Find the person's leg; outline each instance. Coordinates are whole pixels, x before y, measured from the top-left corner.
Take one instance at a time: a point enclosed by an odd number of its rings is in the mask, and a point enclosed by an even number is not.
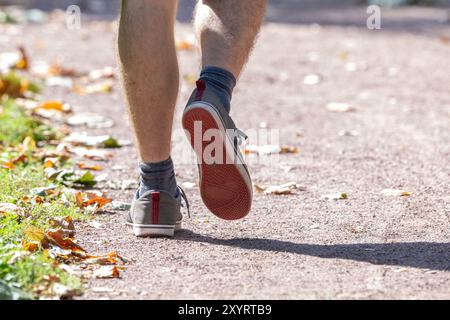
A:
[[[196,10],[195,25],[196,31],[201,44],[202,54],[202,67],[215,66],[229,71],[237,78],[238,78],[246,62],[253,47],[254,42],[264,18],[267,0],[248,0],[244,1],[240,0],[199,0]]]
[[[183,114],[183,126],[199,159],[200,183],[200,190],[203,201],[210,211],[221,218],[231,220],[243,218],[250,211],[252,199],[252,186],[250,176],[237,145],[239,141],[236,136],[241,134],[230,117],[230,101],[235,84],[247,60],[264,17],[266,0],[200,0],[197,6],[195,24],[202,50],[202,69],[199,80]],[[221,133],[207,142],[208,133],[219,132]],[[220,148],[211,148],[210,144]],[[207,153],[212,149],[211,155]],[[195,143],[201,140],[201,144]]]
[[[263,20],[267,1],[265,0],[252,0],[248,1],[232,0],[223,1],[221,0],[199,0],[196,10],[195,19],[195,27],[198,38],[200,40],[202,55],[202,70],[200,78],[206,81],[210,88],[215,91],[220,98],[227,112],[230,112],[230,102],[233,90],[237,79],[240,75],[252,49],[257,35]]]
[[[147,190],[162,189],[174,194],[178,193],[170,153],[171,137],[174,111],[179,87],[179,73],[174,40],[174,27],[178,0],[123,0],[118,36],[118,47],[119,59],[129,112],[135,133],[136,140],[141,162],[140,168],[141,176],[141,194]]]
[[[127,225],[136,236],[173,236],[175,231],[181,228],[182,215],[180,211],[181,201],[184,195],[177,185],[172,160],[170,156],[170,149],[174,110],[179,86],[179,73],[174,40],[174,28],[177,4],[177,0],[123,0],[118,39],[119,60],[130,116],[134,129],[141,162],[139,167],[140,171],[140,186],[133,200],[127,221]]]

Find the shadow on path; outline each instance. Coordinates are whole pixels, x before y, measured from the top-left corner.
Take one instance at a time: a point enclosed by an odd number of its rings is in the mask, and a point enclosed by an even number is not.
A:
[[[200,242],[216,245],[227,246],[249,250],[257,250],[270,252],[287,253],[297,254],[329,259],[342,259],[366,262],[377,265],[384,265],[401,266],[444,271],[450,271],[450,243],[419,242],[379,243],[372,244],[368,243],[322,245],[320,244],[304,244],[272,239],[256,238],[248,238],[220,239],[195,233],[188,230],[182,230],[176,235],[176,240]]]

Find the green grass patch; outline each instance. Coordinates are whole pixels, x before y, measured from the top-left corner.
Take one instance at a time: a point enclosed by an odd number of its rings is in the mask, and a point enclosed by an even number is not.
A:
[[[32,201],[23,201],[24,197],[29,198],[33,196],[31,191],[35,188],[46,187],[50,182],[45,178],[43,165],[37,162],[18,167],[13,170],[0,169],[0,203],[12,203],[18,205],[27,215],[23,216],[18,214],[7,214],[0,219],[0,282],[0,299],[5,299],[31,297],[36,298],[41,288],[46,286],[48,279],[59,279],[59,283],[79,290],[81,286],[81,281],[60,268],[54,260],[49,257],[45,250],[40,250],[30,253],[23,249],[22,240],[27,238],[25,231],[28,227],[32,226],[45,231],[50,227],[49,218],[70,216],[75,220],[86,220],[90,217],[72,202],[62,201],[59,196],[54,199],[45,199],[45,204],[37,204]],[[14,296],[16,288],[28,294]]]
[[[24,248],[23,241],[30,240],[28,231],[32,226],[44,232],[50,228],[50,218],[70,216],[74,221],[87,220],[91,217],[81,209],[77,207],[72,194],[64,192],[64,187],[60,180],[51,181],[45,176],[43,160],[33,158],[30,150],[25,162],[16,163],[13,169],[0,168],[0,203],[14,204],[20,208],[20,212],[0,212],[0,299],[33,299],[52,295],[51,287],[56,283],[72,288],[79,291],[83,287],[80,278],[71,275],[61,268],[59,263],[49,256],[48,251],[40,247],[36,250],[28,250]],[[1,101],[0,116],[0,164],[19,156],[19,147],[26,137],[30,137],[36,142],[44,142],[62,136],[54,129],[31,116],[30,112],[25,110],[12,99],[4,97]],[[47,187],[53,184],[51,193],[44,195],[38,195],[34,189]],[[62,164],[60,169],[70,169],[70,161]],[[17,83],[18,79],[11,78],[8,83]]]
[[[0,115],[0,145],[7,146],[13,146],[19,144],[27,137],[31,137],[36,142],[48,140],[55,137],[57,135],[56,130],[52,128],[31,117],[31,116],[12,99],[7,99],[2,104]]]

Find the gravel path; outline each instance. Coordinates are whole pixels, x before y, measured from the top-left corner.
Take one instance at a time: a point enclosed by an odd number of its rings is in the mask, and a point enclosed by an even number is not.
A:
[[[264,121],[269,128],[280,129],[281,144],[300,147],[299,154],[281,155],[274,160],[251,164],[250,169],[255,184],[279,184],[294,181],[307,188],[293,195],[279,196],[256,193],[252,213],[241,222],[219,221],[205,209],[195,188],[187,190],[192,206],[192,219],[185,219],[184,230],[174,239],[138,239],[127,233],[123,225],[126,212],[118,212],[97,216],[103,227],[77,226],[80,244],[93,252],[117,251],[133,261],[118,280],[91,280],[85,299],[275,298],[279,299],[392,298],[450,298],[450,91],[450,60],[449,25],[442,23],[443,9],[402,9],[387,13],[392,25],[380,31],[370,31],[356,23],[352,25],[322,22],[322,26],[307,24],[268,22],[264,27],[254,54],[236,91],[232,109],[233,116],[241,129],[258,128]],[[57,24],[27,27],[21,36],[2,36],[0,46],[2,50],[17,44],[25,44],[33,58],[50,61],[59,57],[63,65],[86,71],[115,64],[113,26],[108,22],[91,22],[78,32],[69,32]],[[86,130],[91,134],[111,133],[118,138],[132,139],[120,87],[117,83],[112,94],[79,96],[57,88],[46,91],[48,98],[62,98],[76,107],[76,112],[89,111],[111,117],[117,123],[112,132],[104,129]],[[137,177],[135,148],[125,147],[116,151],[107,171],[110,180],[118,182]],[[196,74],[198,58],[194,51],[180,53],[182,75]],[[197,176],[195,165],[177,165],[179,182],[196,182]],[[177,109],[175,129],[180,129],[180,113],[193,85],[184,79]],[[327,110],[326,105],[331,102],[344,102],[356,108],[353,112],[338,113]],[[403,189],[412,192],[410,197],[387,197],[380,193],[385,188]],[[133,191],[108,190],[118,200],[129,201]],[[307,74],[320,74],[321,82],[313,86],[302,83]],[[321,196],[339,192],[348,193],[347,200],[325,200]],[[192,33],[189,25],[179,23],[178,36],[182,38]],[[340,13],[332,11],[335,17],[345,21],[345,10]],[[176,140],[174,150],[180,150],[185,141]],[[357,8],[355,12],[364,13],[364,8]],[[341,135],[352,131],[355,136]],[[181,156],[175,151],[175,161]]]

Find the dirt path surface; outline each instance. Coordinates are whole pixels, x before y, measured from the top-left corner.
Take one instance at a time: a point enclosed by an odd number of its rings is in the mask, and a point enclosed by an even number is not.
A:
[[[254,184],[278,184],[293,181],[307,187],[293,195],[279,196],[255,193],[252,213],[240,222],[219,221],[204,208],[196,188],[187,190],[192,208],[192,218],[184,221],[184,230],[173,239],[138,239],[128,233],[124,227],[125,211],[99,215],[100,229],[79,225],[77,238],[82,246],[93,252],[117,251],[132,261],[118,280],[91,280],[84,299],[183,299],[254,298],[258,299],[349,298],[450,298],[450,59],[449,26],[440,20],[445,12],[438,9],[405,9],[410,18],[380,31],[371,31],[361,26],[332,23],[320,25],[269,22],[265,25],[252,58],[234,96],[232,114],[241,129],[258,128],[263,121],[271,128],[280,129],[280,144],[300,147],[300,154],[280,155],[279,160],[249,165]],[[65,66],[87,71],[105,66],[115,66],[114,29],[110,22],[85,23],[80,31],[69,31],[61,25],[26,26],[21,36],[1,35],[1,50],[24,43],[33,59],[51,61],[56,58]],[[79,96],[61,88],[49,88],[44,95],[52,99],[61,98],[75,106],[76,112],[94,112],[112,118],[116,124],[112,129],[84,129],[91,134],[111,134],[122,139],[132,139],[120,85],[116,83],[112,94]],[[117,150],[108,165],[108,180],[116,182],[137,178],[135,149],[130,146]],[[196,51],[183,51],[179,53],[182,76],[198,74]],[[179,183],[197,181],[195,165],[176,164]],[[183,77],[175,124],[179,130],[181,111],[193,85]],[[326,109],[329,102],[343,102],[355,107],[354,112],[336,113]],[[385,188],[403,189],[412,192],[410,197],[387,197],[380,193]],[[134,190],[106,190],[117,200],[129,202]],[[339,192],[348,193],[348,200],[326,200],[321,196]],[[322,81],[312,86],[303,83],[307,74],[320,74]],[[190,25],[179,23],[178,34],[181,39],[192,32]],[[178,151],[186,142],[178,139],[173,146]],[[342,131],[354,131],[355,136],[342,135]],[[415,22],[417,29],[402,28]],[[401,16],[398,10],[388,16]],[[180,156],[175,151],[175,163]]]

